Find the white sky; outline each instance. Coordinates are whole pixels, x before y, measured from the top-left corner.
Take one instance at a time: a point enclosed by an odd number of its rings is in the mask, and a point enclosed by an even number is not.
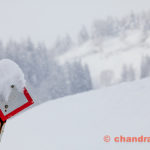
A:
[[[0,0],[0,39],[4,41],[8,41],[10,39],[21,40],[27,37],[31,37],[35,42],[40,41],[45,43],[50,46],[54,42],[58,35],[62,36],[68,33],[75,37],[82,25],[90,27],[94,19],[104,18],[107,16],[121,16],[126,14],[131,11],[138,12],[144,10],[149,10],[150,4],[150,0]]]

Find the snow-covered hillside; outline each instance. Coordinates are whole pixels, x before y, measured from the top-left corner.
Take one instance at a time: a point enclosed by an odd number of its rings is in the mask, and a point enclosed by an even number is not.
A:
[[[100,90],[91,91],[86,93],[80,94],[74,96],[70,96],[54,101],[50,101],[32,109],[27,111],[12,119],[8,121],[6,126],[5,131],[2,142],[0,145],[0,149],[5,150],[11,150],[9,149],[18,150],[86,150],[134,150],[132,149],[140,150],[142,149],[147,150],[150,148],[149,143],[130,143],[126,144],[122,143],[113,143],[115,142],[106,143],[102,140],[104,135],[110,135],[113,139],[113,137],[122,135],[125,136],[150,136],[150,130],[149,126],[150,122],[149,118],[150,110],[150,78],[139,81],[125,83]]]
[[[140,79],[141,77],[141,67],[143,59],[147,56],[150,56],[150,32],[143,32],[143,29],[135,29],[130,30],[127,30],[123,32],[116,36],[108,37],[105,39],[94,41],[96,40],[89,40],[82,45],[76,47],[71,50],[67,53],[60,57],[59,58],[60,63],[70,62],[71,61],[80,61],[84,64],[87,64],[89,67],[93,82],[93,86],[96,88],[102,87],[113,84],[121,82],[124,80],[122,74],[126,71],[126,73],[129,77],[125,80],[133,80]]]

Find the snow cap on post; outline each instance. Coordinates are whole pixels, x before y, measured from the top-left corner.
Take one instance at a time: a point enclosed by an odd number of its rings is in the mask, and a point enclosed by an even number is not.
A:
[[[22,89],[23,90],[25,86],[25,82],[24,75],[22,71],[18,65],[14,62],[8,59],[4,59],[0,60],[0,78],[1,76],[0,83],[0,99],[4,99],[2,100],[8,101],[8,97],[9,97],[11,90],[11,86],[14,85],[20,93],[21,91],[22,93]]]
[[[34,103],[32,99],[25,86],[25,82],[24,75],[22,71],[18,65],[14,62],[8,59],[2,59],[4,60],[0,60],[0,99],[0,118],[4,121],[18,113],[28,107]]]

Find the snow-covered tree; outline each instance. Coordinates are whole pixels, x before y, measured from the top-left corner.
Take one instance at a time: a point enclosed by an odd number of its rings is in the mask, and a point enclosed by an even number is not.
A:
[[[79,45],[84,43],[84,42],[88,41],[90,37],[88,32],[85,26],[83,26],[80,31],[78,37],[78,41]]]
[[[146,78],[144,77],[150,76],[150,57],[148,56],[144,56],[146,57],[143,57],[141,65],[141,78]]]
[[[125,65],[123,67],[122,75],[122,79],[120,80],[125,81],[133,81],[135,78],[135,72],[133,68],[131,67],[133,66],[129,66],[129,67]]]

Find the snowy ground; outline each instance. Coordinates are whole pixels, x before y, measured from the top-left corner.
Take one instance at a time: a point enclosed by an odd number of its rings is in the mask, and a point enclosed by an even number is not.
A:
[[[140,149],[148,150],[150,146],[150,143],[126,143],[128,144],[120,143],[113,143],[115,142],[105,143],[103,140],[103,136],[108,134],[112,137],[123,135],[124,136],[150,136],[150,116],[149,118],[150,110],[150,78],[144,80],[128,83],[126,83],[111,87],[80,94],[59,99],[54,101],[50,101],[32,109],[8,121],[6,126],[5,131],[2,142],[0,145],[0,149],[5,150],[11,150],[9,149],[18,150],[86,150],[142,150]]]

